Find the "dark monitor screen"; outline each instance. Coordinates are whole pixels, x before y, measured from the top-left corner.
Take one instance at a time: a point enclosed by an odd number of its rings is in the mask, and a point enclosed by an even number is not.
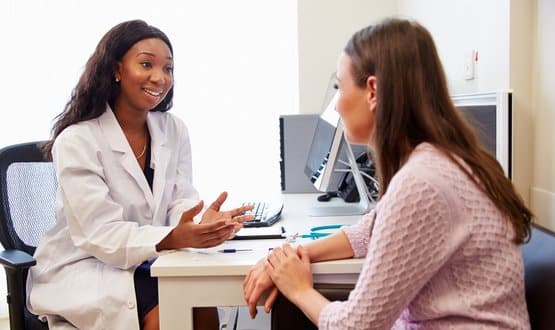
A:
[[[456,95],[452,97],[455,106],[463,115],[474,129],[480,141],[483,145],[498,161],[504,170],[506,175],[511,179],[512,165],[512,93],[509,91],[501,91],[497,92],[491,92]]]
[[[492,155],[496,156],[496,136],[495,132],[497,131],[496,126],[496,105],[477,105],[475,106],[461,106],[457,108],[464,116],[475,130],[481,142],[484,146]]]

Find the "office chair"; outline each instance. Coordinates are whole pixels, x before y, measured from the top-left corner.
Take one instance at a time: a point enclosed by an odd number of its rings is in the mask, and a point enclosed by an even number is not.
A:
[[[26,309],[26,280],[28,269],[37,263],[32,257],[42,235],[55,224],[55,210],[54,206],[56,194],[57,182],[54,168],[51,162],[44,159],[42,153],[39,149],[40,142],[31,142],[6,147],[0,150],[0,240],[5,250],[0,253],[0,263],[5,267],[7,283],[7,300],[9,307],[10,328],[20,330],[48,329],[47,324],[42,322]]]
[[[532,233],[530,241],[522,246],[522,251],[524,260],[525,278],[525,289],[527,305],[531,324],[531,329],[536,330],[541,330],[554,329],[555,325],[555,232],[549,230],[533,223],[532,228]]]

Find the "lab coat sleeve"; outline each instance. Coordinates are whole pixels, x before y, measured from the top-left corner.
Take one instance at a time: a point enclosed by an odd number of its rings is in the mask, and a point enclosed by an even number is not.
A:
[[[52,153],[60,188],[60,193],[63,203],[63,210],[73,242],[76,246],[105,263],[114,267],[128,269],[156,255],[155,245],[171,232],[171,227],[145,225],[141,226],[133,219],[123,219],[123,208],[113,200],[105,180],[104,168],[101,162],[102,155],[99,148],[94,142],[94,137],[91,133],[76,132],[68,127],[56,140]]]
[[[168,212],[169,224],[173,226],[177,225],[183,212],[195,206],[199,201],[199,195],[192,182],[192,155],[189,134],[187,128],[183,122],[174,116],[178,129],[179,139],[181,142],[179,146],[179,151],[177,169],[176,182],[172,196],[172,201],[169,205]]]

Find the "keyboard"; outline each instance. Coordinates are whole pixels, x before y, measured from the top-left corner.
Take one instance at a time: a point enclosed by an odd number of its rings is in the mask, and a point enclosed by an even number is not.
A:
[[[253,209],[250,211],[244,213],[247,215],[254,215],[254,219],[250,221],[243,222],[243,227],[247,228],[252,227],[267,227],[272,225],[280,219],[283,207],[283,203],[279,202],[250,201],[242,204],[242,206],[248,205],[252,205]]]

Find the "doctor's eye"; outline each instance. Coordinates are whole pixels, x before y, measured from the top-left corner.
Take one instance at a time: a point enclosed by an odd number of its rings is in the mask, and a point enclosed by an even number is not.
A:
[[[147,61],[143,61],[140,63],[143,67],[147,68],[151,68],[152,66],[153,65],[149,62]]]

